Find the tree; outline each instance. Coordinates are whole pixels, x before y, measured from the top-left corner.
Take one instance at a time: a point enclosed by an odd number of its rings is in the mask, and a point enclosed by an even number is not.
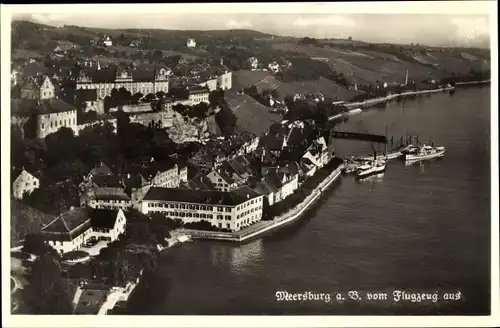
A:
[[[278,99],[279,97],[279,93],[277,89],[273,89],[271,92],[271,94],[274,99]]]
[[[164,91],[159,91],[156,93],[156,97],[159,99],[160,99],[164,98],[166,94],[165,93]]]
[[[163,54],[161,50],[155,50],[152,55],[152,57],[151,55],[152,60],[157,62],[159,61],[163,58]]]
[[[48,254],[57,255],[57,253],[52,247],[45,243],[43,237],[39,234],[28,234],[25,238],[23,246],[23,252],[29,253],[37,255],[46,255]]]
[[[352,41],[352,37],[350,35],[348,38],[349,41]]]
[[[150,102],[156,100],[156,95],[152,93],[150,93],[145,96],[144,97],[144,101],[146,102]]]
[[[59,264],[55,258],[49,255],[42,255],[33,262],[32,271],[28,278],[29,285],[22,290],[25,309],[26,313],[33,314],[48,314],[57,315],[72,314],[72,309],[71,300],[67,290],[66,285],[63,281]]]

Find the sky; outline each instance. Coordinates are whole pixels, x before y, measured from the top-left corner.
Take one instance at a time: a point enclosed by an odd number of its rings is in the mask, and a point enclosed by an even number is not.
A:
[[[198,4],[198,12],[206,11],[211,13],[189,13],[172,10],[157,10],[157,13],[137,12],[126,10],[119,14],[115,11],[106,12],[95,10],[88,12],[77,10],[66,12],[36,13],[15,15],[13,19],[28,19],[51,25],[71,25],[107,28],[154,28],[183,30],[250,29],[283,36],[327,38],[346,38],[350,36],[354,39],[373,42],[414,43],[443,46],[482,46],[489,44],[490,26],[490,17],[483,11],[473,10],[468,14],[464,14],[466,8],[456,2],[449,1],[438,10],[429,10],[429,14],[420,9],[419,14],[397,13],[386,13],[382,10],[357,10],[365,13],[360,14],[338,10],[328,5],[324,5],[324,10],[316,10],[316,13],[309,13],[304,9],[289,13],[273,13],[273,9],[265,13],[256,13],[236,7],[232,13],[230,8],[225,8],[225,12],[209,7],[205,10],[199,10]]]

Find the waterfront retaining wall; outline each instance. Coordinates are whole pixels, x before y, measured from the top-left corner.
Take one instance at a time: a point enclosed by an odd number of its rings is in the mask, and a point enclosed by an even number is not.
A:
[[[290,211],[271,221],[261,221],[241,231],[232,233],[226,232],[201,231],[185,229],[181,232],[191,235],[191,238],[219,240],[237,242],[242,242],[277,228],[295,221],[314,203],[329,186],[341,176],[345,166],[344,164],[340,164],[336,169],[315,188],[313,192],[306,197],[303,201]]]

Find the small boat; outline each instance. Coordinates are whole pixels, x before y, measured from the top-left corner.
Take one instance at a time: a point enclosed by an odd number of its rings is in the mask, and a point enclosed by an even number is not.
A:
[[[189,235],[181,235],[177,237],[177,241],[181,243],[187,242],[191,241],[191,236]]]
[[[386,168],[386,161],[384,160],[374,160],[372,163],[361,165],[356,172],[356,179],[363,179],[373,175],[377,175],[382,173],[385,172]]]
[[[405,161],[410,162],[408,161],[413,162],[432,159],[434,158],[443,157],[445,152],[445,147],[441,146],[436,147],[423,144],[416,152],[407,153],[405,156]]]

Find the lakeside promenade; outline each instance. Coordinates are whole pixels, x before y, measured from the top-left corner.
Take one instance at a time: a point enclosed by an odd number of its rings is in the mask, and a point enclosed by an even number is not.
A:
[[[272,220],[261,221],[247,228],[237,232],[226,232],[204,231],[185,229],[181,229],[180,232],[190,235],[194,239],[205,239],[238,242],[243,242],[277,228],[291,223],[299,219],[304,213],[308,209],[312,206],[332,183],[339,179],[342,175],[345,165],[342,163],[326,177],[304,200],[291,210]]]

